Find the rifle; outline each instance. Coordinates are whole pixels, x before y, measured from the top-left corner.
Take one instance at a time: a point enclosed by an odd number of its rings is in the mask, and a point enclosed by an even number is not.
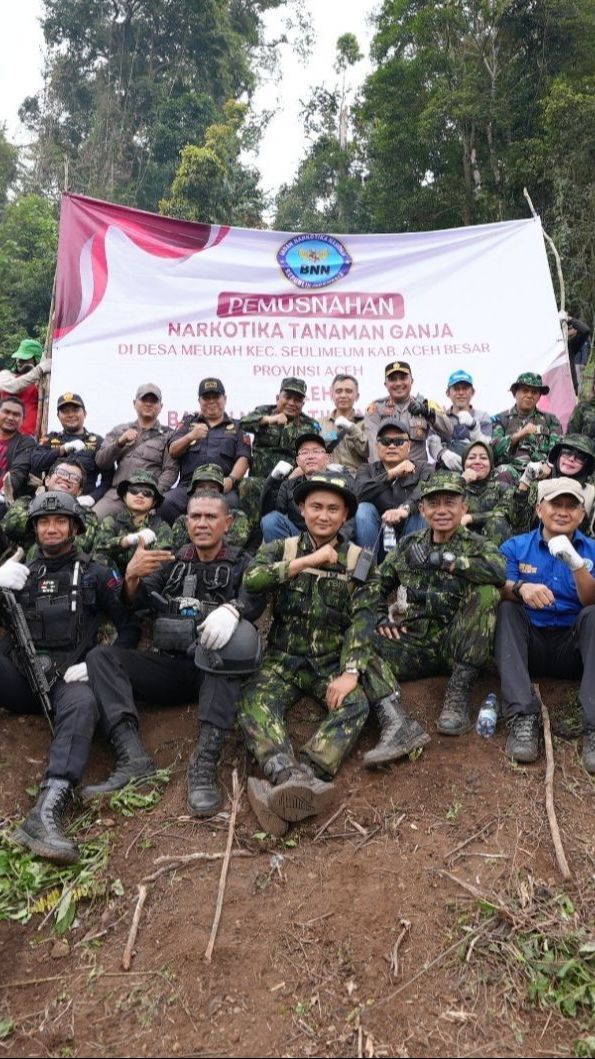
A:
[[[22,669],[31,689],[38,697],[53,737],[54,731],[51,718],[52,706],[50,697],[51,685],[48,680],[41,657],[37,655],[28,625],[21,605],[17,601],[12,590],[2,589],[2,599],[9,621],[9,631]]]

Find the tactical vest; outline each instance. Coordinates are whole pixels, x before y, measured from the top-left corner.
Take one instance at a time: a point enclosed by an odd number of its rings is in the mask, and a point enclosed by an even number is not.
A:
[[[90,642],[99,624],[96,610],[97,596],[96,579],[86,571],[90,562],[89,556],[77,557],[74,563],[49,572],[43,559],[37,560],[31,565],[31,574],[19,597],[35,646],[43,652],[63,654],[76,654],[78,648],[84,639]]]
[[[349,542],[346,560],[346,572],[342,573],[310,567],[305,568],[300,572],[308,574],[318,579],[331,579],[349,582],[353,586],[352,575],[361,552],[362,548],[352,542]],[[290,562],[296,559],[298,550],[299,541],[299,537],[286,538],[284,543],[283,562]]]

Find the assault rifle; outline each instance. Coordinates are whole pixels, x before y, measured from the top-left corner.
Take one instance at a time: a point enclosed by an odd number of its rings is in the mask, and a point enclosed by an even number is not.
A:
[[[22,607],[10,590],[2,589],[2,603],[7,616],[9,631],[18,660],[22,671],[26,677],[31,689],[37,696],[40,702],[53,737],[54,731],[51,718],[52,710],[50,695],[51,688],[46,671],[43,664],[43,657],[37,655],[31,635]]]

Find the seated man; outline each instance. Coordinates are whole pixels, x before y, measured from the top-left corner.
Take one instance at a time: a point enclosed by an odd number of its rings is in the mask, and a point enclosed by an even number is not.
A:
[[[584,490],[576,480],[562,477],[539,483],[537,513],[542,525],[529,533],[511,538],[500,547],[507,564],[507,578],[498,612],[495,653],[510,730],[506,745],[506,754],[516,761],[533,762],[538,756],[542,709],[531,684],[531,674],[581,680],[580,693],[584,727],[582,761],[588,772],[595,773],[595,578],[592,573],[595,562],[595,541],[584,536],[578,528],[584,518]]]
[[[302,434],[297,440],[295,450],[295,460],[296,466],[281,484],[276,499],[275,510],[263,515],[261,522],[262,535],[265,543],[297,535],[306,529],[302,511],[295,497],[296,491],[303,481],[325,470],[329,463],[329,457],[324,440],[320,434],[311,432]],[[263,490],[262,504],[265,509],[267,505],[269,486],[275,485],[274,474],[269,476]]]
[[[165,494],[161,516],[171,524],[187,509],[187,493],[195,468],[208,463],[214,463],[221,467],[224,475],[224,490],[229,506],[236,508],[239,503],[237,486],[249,469],[251,454],[250,440],[237,421],[229,417],[225,410],[227,398],[222,381],[216,378],[201,379],[198,390],[199,411],[187,414],[169,440],[170,456],[178,462],[180,475],[179,484]]]
[[[122,499],[124,506],[121,512],[106,515],[101,522],[95,538],[93,557],[99,562],[117,570],[123,577],[128,563],[132,558],[141,539],[145,548],[172,549],[173,543],[172,527],[159,517],[158,510],[163,498],[154,475],[148,471],[139,470],[132,473],[128,479],[121,480],[117,487],[117,496]]]
[[[188,498],[204,492],[214,492],[224,495],[224,473],[218,465],[209,463],[199,467],[194,471],[188,491]],[[251,529],[247,515],[240,509],[230,510],[232,521],[230,529],[225,535],[225,543],[244,549],[249,539]],[[177,517],[172,527],[173,545],[175,551],[190,543],[186,513]]]
[[[488,412],[473,408],[472,401],[475,394],[472,375],[463,370],[457,370],[451,374],[448,380],[446,393],[451,403],[446,413],[453,426],[452,438],[447,442],[441,441],[436,434],[428,438],[428,453],[440,467],[459,472],[462,470],[461,457],[471,441],[492,438],[492,419]]]
[[[59,431],[52,431],[41,437],[31,456],[31,473],[40,476],[46,474],[60,460],[66,456],[78,453],[78,458],[86,473],[86,479],[84,496],[96,503],[105,494],[111,483],[111,472],[101,472],[96,462],[96,456],[103,440],[101,436],[85,429],[86,411],[83,399],[77,393],[67,392],[57,398],[57,415],[63,429]],[[100,485],[97,484],[101,474]]]
[[[408,716],[400,704],[400,690],[397,682],[448,673],[449,678],[437,727],[442,735],[457,736],[470,730],[469,694],[476,677],[491,655],[499,588],[504,583],[505,565],[496,545],[462,527],[462,519],[467,510],[464,481],[458,474],[442,471],[434,474],[423,486],[420,511],[430,528],[401,540],[372,577],[372,587],[379,586],[381,598],[378,613],[378,636],[374,646],[395,675],[396,691],[392,705],[382,704],[377,713],[381,729],[381,739],[377,747],[363,757],[367,767],[398,759],[429,738]],[[395,606],[387,609],[387,601],[394,591],[397,595]]]
[[[35,449],[34,439],[29,435],[21,432],[24,415],[24,406],[19,397],[0,398],[0,516],[6,513],[6,505],[4,501],[4,493],[7,502],[32,493],[33,489],[28,484],[31,456]]]
[[[92,551],[99,523],[97,516],[94,511],[82,508],[81,499],[86,477],[85,470],[76,456],[58,461],[50,471],[37,495],[42,495],[47,491],[55,491],[64,492],[76,498],[80,509],[79,514],[84,518],[85,530],[77,535],[75,545],[77,551],[90,555]],[[36,547],[36,538],[33,524],[29,520],[29,511],[33,498],[23,495],[10,506],[1,524],[8,539],[16,545],[22,547],[29,559],[29,553]]]
[[[541,396],[549,394],[549,386],[543,384],[541,375],[530,372],[520,374],[510,388],[515,400],[514,407],[493,417],[492,441],[496,465],[504,465],[513,480],[517,482],[528,462],[546,460],[549,453],[564,432],[557,417],[551,413],[541,411],[537,406]]]
[[[433,470],[427,462],[416,466],[410,459],[411,443],[407,427],[397,419],[382,420],[376,439],[379,461],[361,466],[356,475],[355,490],[359,502],[355,518],[356,540],[360,546],[375,549],[381,544],[380,553],[383,557],[396,543],[398,539],[425,526],[418,512],[418,502],[423,482],[431,476]],[[383,531],[382,540],[378,540],[381,527]]]
[[[0,567],[0,586],[19,592],[19,599],[35,647],[44,660],[43,667],[50,685],[53,730],[47,771],[35,806],[12,836],[14,841],[40,855],[58,863],[71,863],[78,859],[78,849],[64,831],[64,815],[73,798],[73,788],[82,779],[99,715],[94,694],[86,679],[85,656],[95,642],[102,612],[119,629],[118,644],[125,648],[134,642],[134,631],[130,616],[120,599],[121,582],[112,572],[79,554],[74,543],[77,534],[85,530],[82,514],[73,496],[60,492],[48,492],[35,497],[29,509],[29,519],[34,528],[40,555],[27,566],[9,560]],[[1,641],[0,666],[1,689],[0,706],[17,713],[39,713],[43,707],[21,670],[22,662],[12,628],[8,623],[8,635]]]
[[[320,425],[302,411],[307,393],[306,382],[290,376],[282,380],[275,404],[259,406],[240,420],[241,429],[254,435],[252,458],[251,477],[265,480],[279,461],[293,460],[297,438],[304,433],[320,433]]]
[[[358,504],[347,477],[327,471],[301,480],[294,499],[302,508],[306,529],[298,538],[263,544],[245,572],[244,587],[247,593],[271,593],[273,614],[262,670],[247,681],[238,704],[238,718],[249,748],[263,771],[265,780],[249,779],[247,796],[260,823],[268,832],[279,836],[287,830],[287,824],[324,811],[332,799],[333,786],[329,782],[356,741],[368,714],[368,699],[375,702],[390,695],[391,686],[385,679],[382,664],[372,664],[370,645],[374,626],[374,610],[365,572],[357,571],[360,549],[342,539],[342,528]],[[304,695],[310,696],[329,711],[327,717],[301,750],[299,762],[294,753],[285,724],[286,711]]]
[[[353,375],[339,374],[334,377],[331,386],[331,396],[335,408],[321,423],[322,432],[328,451],[332,456],[333,462],[340,464],[354,476],[359,468],[368,461],[368,442],[364,427],[365,416],[354,408],[359,395],[358,383]]]
[[[249,555],[222,542],[232,523],[226,499],[215,492],[190,498],[187,517],[190,544],[181,549],[174,560],[168,551],[147,551],[141,541],[125,572],[124,598],[138,609],[151,609],[157,616],[151,652],[98,647],[87,657],[89,680],[97,698],[104,729],[108,733],[116,753],[116,768],[104,783],[84,788],[82,795],[86,799],[112,791],[125,785],[130,779],[154,771],[154,765],[138,741],[135,697],[159,706],[181,705],[198,701],[199,736],[188,766],[188,808],[195,816],[209,816],[219,811],[223,799],[217,783],[217,766],[227,731],[233,726],[241,675],[258,668],[258,634],[248,621],[239,623],[241,614],[251,621],[259,616],[265,604],[258,596],[246,596],[240,586]],[[188,656],[188,649],[195,643],[198,629],[204,650],[200,659]],[[200,604],[211,609],[203,622]]]

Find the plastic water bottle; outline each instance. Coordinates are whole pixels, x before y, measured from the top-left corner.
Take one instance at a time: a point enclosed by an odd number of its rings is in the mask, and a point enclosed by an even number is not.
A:
[[[385,525],[383,532],[383,547],[386,554],[396,546],[397,540],[395,529],[393,525]]]
[[[495,693],[490,693],[482,703],[478,715],[476,725],[476,730],[477,734],[484,738],[489,738],[493,736],[495,732],[499,711],[499,706],[497,697]]]

